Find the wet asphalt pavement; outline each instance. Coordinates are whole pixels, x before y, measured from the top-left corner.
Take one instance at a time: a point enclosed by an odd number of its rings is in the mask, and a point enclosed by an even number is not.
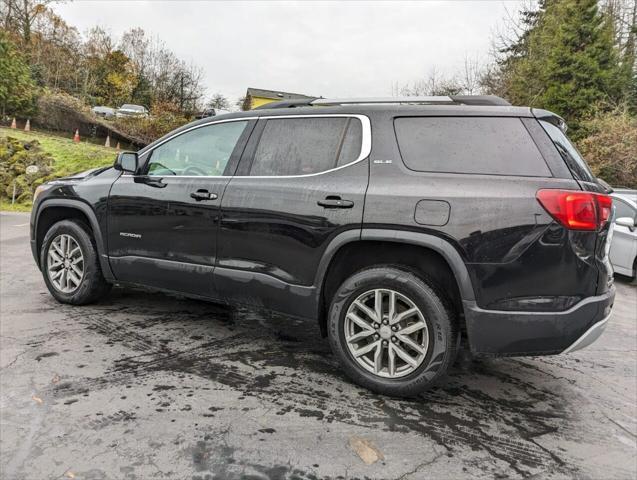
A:
[[[137,290],[115,289],[102,303],[84,307],[60,306],[49,295],[29,252],[28,215],[1,213],[0,218],[0,477],[4,479],[99,478],[258,479],[374,478],[393,479],[482,478],[606,478],[629,479],[637,477],[637,288],[619,281],[614,314],[602,338],[587,349],[565,356],[507,359],[461,359],[446,384],[413,401],[378,396],[350,383],[341,372],[316,326],[261,312],[229,309],[212,304]],[[368,466],[349,444],[355,436],[367,440],[381,452],[383,458]]]

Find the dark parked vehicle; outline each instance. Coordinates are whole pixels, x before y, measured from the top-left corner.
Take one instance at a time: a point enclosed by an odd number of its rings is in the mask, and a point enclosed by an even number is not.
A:
[[[615,293],[609,257],[613,202],[566,137],[563,119],[547,111],[510,105],[497,97],[458,96],[347,100],[306,99],[270,104],[269,108],[203,119],[182,127],[136,153],[120,153],[113,168],[102,168],[48,183],[38,189],[31,218],[32,251],[52,295],[61,302],[79,305],[98,300],[114,284],[134,284],[232,304],[249,304],[316,321],[348,375],[360,384],[387,395],[413,395],[432,385],[449,370],[464,336],[472,352],[485,355],[543,355],[569,352],[587,346],[600,335],[610,315]]]
[[[200,112],[195,115],[195,119],[201,119],[209,117],[217,116],[230,113],[230,112],[231,111],[217,108],[206,108]]]

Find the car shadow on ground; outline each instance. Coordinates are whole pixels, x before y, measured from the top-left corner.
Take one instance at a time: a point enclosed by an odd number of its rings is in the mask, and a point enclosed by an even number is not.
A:
[[[126,387],[159,375],[171,381],[156,387],[166,390],[185,390],[193,393],[192,376],[205,380],[208,389],[228,388],[241,393],[241,398],[253,397],[275,409],[278,415],[295,414],[328,423],[334,422],[425,436],[440,445],[447,456],[452,457],[468,447],[505,462],[522,477],[541,467],[567,474],[576,472],[577,467],[560,457],[560,452],[545,448],[535,440],[542,436],[556,434],[565,439],[582,433],[574,433],[573,379],[562,376],[565,367],[554,368],[550,358],[495,359],[474,359],[462,354],[445,383],[414,399],[397,399],[374,394],[353,384],[344,376],[316,324],[249,308],[232,309],[209,303],[138,290],[116,290],[100,304],[82,308],[64,307],[65,315],[103,338],[106,345],[117,345],[130,353],[108,363],[104,375],[61,383],[54,388],[55,397],[73,397],[93,390],[119,385]]]

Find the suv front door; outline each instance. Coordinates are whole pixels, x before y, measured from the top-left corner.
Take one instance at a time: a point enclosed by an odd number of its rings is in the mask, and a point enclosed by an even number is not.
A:
[[[180,132],[141,155],[140,170],[136,175],[122,175],[112,186],[108,204],[108,251],[112,269],[117,280],[214,298],[212,278],[215,260],[220,201],[230,177],[236,166],[255,121],[237,119],[193,127]]]
[[[218,292],[234,303],[253,304],[295,315],[311,317],[317,312],[307,311],[316,291],[314,283],[318,266],[326,247],[337,234],[351,229],[353,236],[360,234],[365,194],[368,182],[368,157],[371,147],[371,135],[369,118],[356,115],[312,115],[296,116],[262,117],[254,131],[235,176],[227,186],[222,202],[222,219],[220,224],[215,285]]]

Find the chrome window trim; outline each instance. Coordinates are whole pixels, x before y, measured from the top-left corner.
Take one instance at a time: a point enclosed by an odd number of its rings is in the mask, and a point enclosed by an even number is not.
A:
[[[320,172],[307,174],[293,175],[252,176],[248,175],[210,176],[184,176],[180,175],[158,176],[166,179],[175,178],[284,178],[296,178],[309,177],[321,175],[342,169],[351,166],[368,158],[371,152],[371,123],[369,117],[359,114],[299,114],[297,115],[277,115],[246,117],[213,121],[191,127],[180,132],[164,140],[143,153],[142,155],[146,156],[165,143],[187,132],[215,124],[240,121],[280,119],[305,118],[357,118],[361,123],[362,132],[361,149],[360,153],[356,160],[349,163]],[[124,174],[121,176],[137,176],[130,174]]]

